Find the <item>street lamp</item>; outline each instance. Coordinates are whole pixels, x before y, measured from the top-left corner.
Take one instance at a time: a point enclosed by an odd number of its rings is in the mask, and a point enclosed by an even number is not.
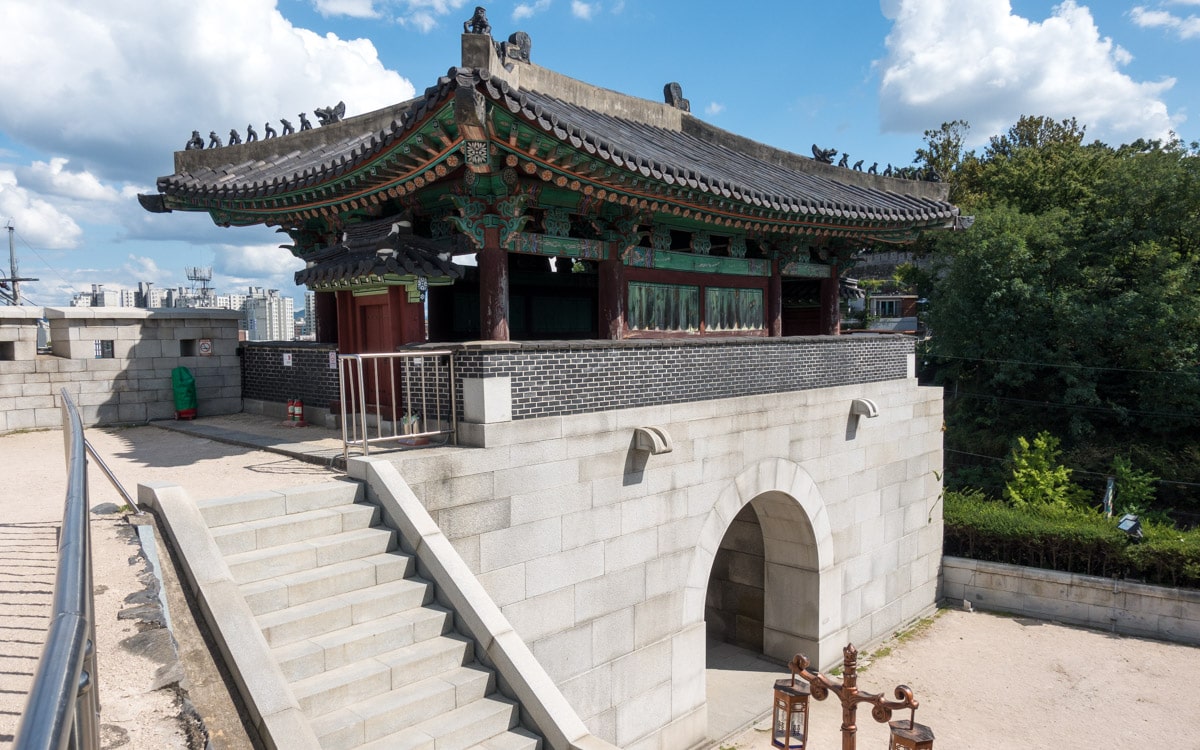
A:
[[[810,683],[811,695],[818,700],[824,700],[831,691],[838,697],[842,705],[842,750],[856,750],[856,712],[859,703],[871,703],[873,719],[880,723],[889,723],[891,737],[888,748],[911,748],[923,750],[932,750],[934,737],[930,727],[914,723],[915,711],[919,704],[908,685],[899,685],[894,689],[895,701],[886,700],[882,695],[859,691],[857,684],[857,651],[852,643],[843,648],[843,683],[837,683],[818,671],[808,670],[811,663],[805,655],[797,653],[788,666],[794,676],[799,676]],[[909,721],[891,721],[892,711],[905,708],[912,709]]]

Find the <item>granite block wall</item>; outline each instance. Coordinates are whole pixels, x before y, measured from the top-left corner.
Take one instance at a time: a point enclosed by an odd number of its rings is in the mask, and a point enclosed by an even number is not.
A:
[[[236,351],[240,313],[220,310],[175,310],[153,311],[123,308],[25,308],[27,312],[36,311],[35,317],[19,321],[11,317],[0,317],[1,341],[15,329],[36,337],[36,320],[44,316],[49,322],[53,354],[38,354],[23,347],[20,357],[0,359],[0,432],[61,426],[60,390],[66,388],[76,404],[85,425],[134,423],[174,417],[172,369],[187,366],[195,378],[199,415],[235,413],[241,410],[241,375]]]
[[[719,547],[738,514],[753,505],[764,547],[762,644],[764,653],[783,660],[802,650],[824,669],[836,664],[847,641],[866,649],[934,608],[941,555],[941,390],[921,388],[910,374],[862,383],[540,417],[459,424],[462,444],[479,447],[389,454],[402,476],[594,734],[625,749],[691,748],[706,737],[705,668],[707,594]],[[672,451],[653,455],[634,449],[634,429],[657,425],[669,435]],[[850,416],[851,400],[866,397],[878,404],[878,418]],[[909,373],[904,356],[887,366]],[[903,353],[904,342],[883,344]]]
[[[980,610],[998,611],[1073,624],[1121,634],[1200,645],[1200,591],[1154,586],[1127,581],[947,556],[942,560],[942,597],[957,607],[965,600]]]

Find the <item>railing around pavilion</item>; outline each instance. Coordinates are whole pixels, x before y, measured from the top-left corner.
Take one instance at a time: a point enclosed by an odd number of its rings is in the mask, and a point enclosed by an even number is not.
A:
[[[413,447],[455,441],[457,421],[453,355],[449,350],[424,350],[388,353],[339,355],[339,388],[344,459],[353,447],[368,456],[373,445],[388,444],[399,447]]]
[[[95,644],[95,624],[89,507],[84,434],[79,413],[64,388],[61,394],[68,480],[63,521],[58,548],[58,565],[54,592],[52,618],[14,746],[16,750],[96,750],[100,748],[98,691]]]

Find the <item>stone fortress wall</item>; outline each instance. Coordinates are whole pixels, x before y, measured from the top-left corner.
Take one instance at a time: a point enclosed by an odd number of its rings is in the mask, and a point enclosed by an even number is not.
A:
[[[241,412],[241,373],[237,349],[240,312],[221,310],[146,310],[122,308],[66,308],[20,306],[0,308],[0,432],[61,427],[60,390],[66,388],[79,408],[84,425],[133,423],[173,417],[172,369],[187,366],[195,378],[200,416]],[[38,353],[39,320],[49,321],[50,353]]]

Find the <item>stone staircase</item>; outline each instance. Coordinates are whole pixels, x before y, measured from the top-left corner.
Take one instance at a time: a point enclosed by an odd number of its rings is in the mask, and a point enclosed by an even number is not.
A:
[[[434,585],[418,576],[416,560],[398,549],[396,532],[380,524],[380,508],[363,503],[363,486],[355,481],[340,482],[195,503],[312,730],[324,750],[351,748],[491,748],[495,750],[540,750],[541,739],[519,725],[519,706],[497,693],[495,673],[476,662],[474,643],[455,630],[454,614],[436,602]]]

